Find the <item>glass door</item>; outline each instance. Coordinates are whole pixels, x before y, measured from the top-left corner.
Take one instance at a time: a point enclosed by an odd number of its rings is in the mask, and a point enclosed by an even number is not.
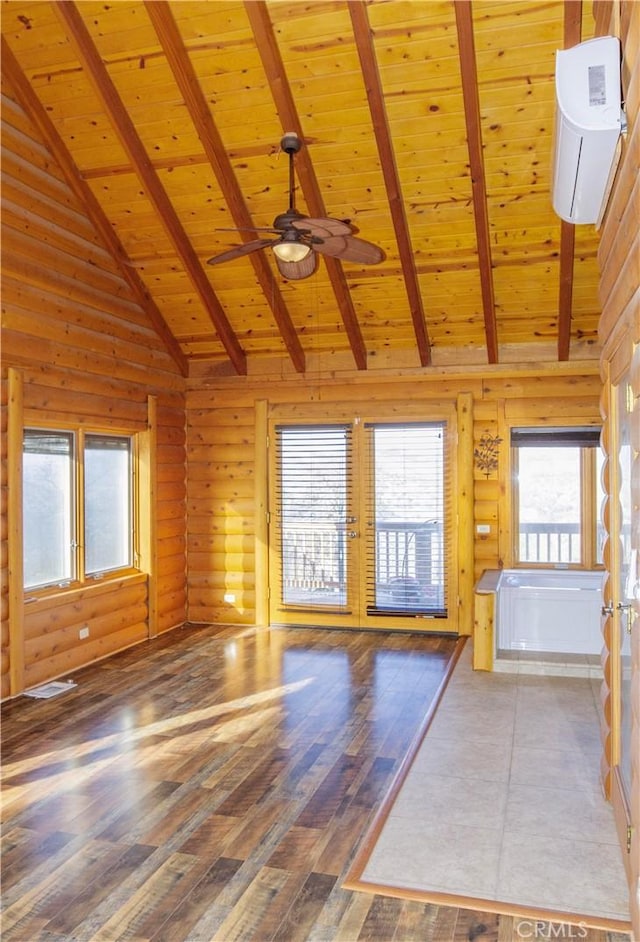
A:
[[[270,514],[270,540],[272,621],[292,621],[303,624],[316,623],[323,615],[343,619],[351,615],[353,604],[354,567],[351,543],[355,521],[351,497],[352,425],[342,423],[334,425],[276,425],[275,430],[275,483]]]
[[[617,738],[617,776],[623,799],[627,807],[631,796],[631,729],[632,715],[631,692],[631,631],[634,614],[633,609],[638,563],[631,544],[632,491],[631,486],[632,466],[631,425],[633,413],[633,398],[631,385],[626,379],[617,388],[617,429],[618,451],[617,476],[617,508],[619,516],[619,562],[616,575],[617,589],[616,612],[618,616],[617,633],[619,696],[619,734]]]
[[[366,614],[370,617],[404,617],[408,615],[441,618],[447,616],[447,543],[445,539],[448,503],[446,481],[445,422],[367,423],[365,429],[369,467],[368,503],[366,509]]]
[[[457,565],[453,537],[452,487],[454,443],[447,420],[392,422],[355,419],[351,422],[306,425],[282,423],[272,426],[269,551],[270,563],[270,617],[273,624],[306,624],[457,632],[457,608],[451,609]]]

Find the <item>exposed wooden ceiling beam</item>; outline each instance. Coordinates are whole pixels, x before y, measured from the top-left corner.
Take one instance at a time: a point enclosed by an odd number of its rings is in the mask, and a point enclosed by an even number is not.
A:
[[[558,311],[558,361],[569,360],[571,336],[572,306],[572,296],[574,272],[575,237],[575,226],[561,219],[560,246],[560,265]],[[581,41],[582,10],[582,0],[564,0],[564,48],[570,48]]]
[[[613,20],[617,13],[619,16],[619,0],[593,0],[593,4],[592,11],[595,22],[595,36],[603,36],[608,34],[617,35],[612,28],[613,24]]]
[[[488,214],[478,89],[472,6],[471,2],[454,3],[458,39],[461,76],[471,177],[478,257],[488,360],[491,364],[498,362],[498,343]]]
[[[245,0],[245,8],[271,89],[277,110],[283,125],[282,132],[293,131],[304,141],[304,134],[266,6],[263,0]],[[363,370],[367,368],[367,358],[366,349],[345,276],[340,263],[335,258],[323,256],[325,263],[357,368]],[[304,147],[296,156],[296,169],[311,218],[326,218],[327,212],[308,151]]]
[[[235,225],[240,229],[249,229],[254,225],[221,138],[174,18],[168,4],[162,0],[145,1],[145,7],[160,41],[197,132],[230,210]],[[305,354],[271,268],[263,252],[259,251],[248,256],[266,299],[271,308],[286,348],[297,372],[305,372]]]
[[[558,310],[558,361],[569,360],[571,333],[572,309],[573,272],[575,245],[575,226],[561,219],[560,248],[560,264]]]
[[[137,271],[133,268],[119,239],[88,184],[81,175],[67,148],[19,65],[5,38],[1,36],[1,64],[2,70],[18,98],[20,105],[42,136],[44,143],[55,159],[69,186],[119,267],[120,273],[131,289],[137,302],[146,313],[168,352],[184,377],[188,374],[188,362],[157,306],[150,296]]]
[[[55,2],[55,10],[67,32],[81,63],[117,133],[121,143],[158,214],[200,298],[237,373],[246,375],[247,369],[246,357],[219,301],[216,296],[175,210],[151,162],[143,144],[77,8],[73,1]]]
[[[431,364],[431,350],[414,257],[395,158],[367,11],[365,3],[348,3],[358,53],[362,69],[372,121],[390,208],[417,344],[420,362],[423,367]]]

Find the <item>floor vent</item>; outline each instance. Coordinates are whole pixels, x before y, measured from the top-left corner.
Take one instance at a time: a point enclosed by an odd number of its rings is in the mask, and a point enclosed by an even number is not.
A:
[[[64,682],[51,682],[29,690],[25,692],[25,696],[38,699],[48,699],[68,691],[78,685],[70,680]]]

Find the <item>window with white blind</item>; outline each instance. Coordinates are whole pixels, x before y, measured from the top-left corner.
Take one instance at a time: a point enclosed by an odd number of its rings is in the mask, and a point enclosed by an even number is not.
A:
[[[445,461],[445,422],[433,423],[365,424],[369,456],[369,486],[367,492],[367,614],[418,614],[445,617],[447,613],[447,513],[449,502]]]
[[[134,564],[134,460],[133,437],[75,430],[55,430],[26,428],[23,437],[23,555],[24,587],[30,591],[83,583],[85,579],[96,579],[108,574],[132,568]]]
[[[85,572],[88,576],[132,566],[133,505],[132,480],[132,452],[130,437],[90,434],[85,434],[84,439],[84,515]]]
[[[23,536],[24,582],[26,588],[65,582],[75,577],[76,520],[74,495],[76,482],[75,467],[76,437],[70,432],[26,429],[24,434],[23,447]]]

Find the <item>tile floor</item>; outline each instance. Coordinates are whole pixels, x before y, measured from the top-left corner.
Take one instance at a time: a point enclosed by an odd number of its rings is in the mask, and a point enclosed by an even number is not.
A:
[[[513,650],[499,650],[494,661],[494,671],[501,671],[553,676],[563,676],[586,677],[599,680],[602,675],[602,671],[600,655],[574,654],[561,654],[553,653],[541,654],[536,652]]]
[[[602,798],[599,782],[600,747],[598,712],[599,683],[595,678],[543,676],[517,672],[472,672],[470,644],[466,646],[431,726],[413,762],[360,879],[364,881],[439,893],[448,893],[602,919],[628,920],[627,887],[611,806]]]

